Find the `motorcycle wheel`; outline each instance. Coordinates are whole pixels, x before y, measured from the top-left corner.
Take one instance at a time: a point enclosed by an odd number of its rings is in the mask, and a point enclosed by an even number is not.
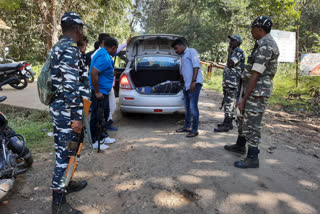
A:
[[[20,89],[19,90],[26,88],[28,84],[28,80],[24,75],[23,77],[22,76],[18,77],[18,80],[15,80],[8,84],[12,87],[16,89]]]
[[[34,81],[34,75],[29,71],[27,71],[28,76],[29,74],[28,83],[33,83]]]

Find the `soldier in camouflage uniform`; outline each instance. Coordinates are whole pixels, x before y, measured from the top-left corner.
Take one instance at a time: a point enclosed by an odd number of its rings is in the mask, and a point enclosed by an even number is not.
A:
[[[223,84],[222,82],[223,92],[224,96],[223,101],[225,117],[223,123],[217,125],[219,126],[213,130],[216,132],[227,132],[233,128],[232,122],[233,120],[233,115],[240,88],[241,76],[243,72],[244,68],[245,59],[245,55],[242,49],[239,47],[242,42],[242,38],[238,35],[228,36],[230,40],[228,51],[228,57],[227,66],[224,67],[223,76]]]
[[[261,123],[268,99],[271,95],[273,87],[273,79],[277,70],[277,63],[279,55],[279,50],[277,44],[270,34],[272,26],[272,21],[270,17],[266,16],[260,16],[254,20],[250,27],[252,35],[256,42],[251,54],[248,58],[247,64],[243,76],[243,82],[244,94],[237,104],[243,116],[239,121],[239,136],[236,144],[230,145],[226,145],[224,149],[242,154],[245,154],[245,144],[248,143],[248,151],[247,156],[244,160],[236,161],[233,166],[240,168],[259,168],[259,161],[258,157],[259,151],[258,146],[261,140]]]
[[[81,42],[83,35],[83,23],[77,13],[68,13],[64,14],[61,20],[61,24],[63,36],[54,46],[51,50],[51,70],[53,89],[57,90],[57,94],[55,99],[50,105],[50,113],[53,119],[54,137],[56,157],[56,163],[52,183],[50,187],[53,191],[52,213],[56,213],[59,208],[59,213],[82,213],[72,208],[66,201],[65,196],[65,192],[69,193],[83,189],[88,183],[85,181],[78,182],[72,181],[66,187],[63,178],[67,168],[72,150],[68,149],[69,143],[76,138],[77,133],[81,133],[82,127],[82,116],[83,106],[81,94],[81,89],[85,92],[88,87],[85,82],[88,78],[88,72],[80,67],[82,62],[81,53],[76,42]]]

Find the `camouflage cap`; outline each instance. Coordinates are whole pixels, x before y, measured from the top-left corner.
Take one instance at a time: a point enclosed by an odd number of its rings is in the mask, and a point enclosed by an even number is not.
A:
[[[64,14],[61,19],[61,24],[78,25],[76,24],[81,25],[87,26],[81,19],[79,15],[77,13],[71,12],[68,12],[64,13]]]
[[[249,28],[258,27],[272,27],[273,23],[271,17],[267,16],[260,16],[256,18],[249,27]]]
[[[242,43],[242,39],[241,36],[237,35],[231,35],[233,36],[229,35],[228,38],[234,40],[238,41],[239,43],[240,41],[240,45]]]

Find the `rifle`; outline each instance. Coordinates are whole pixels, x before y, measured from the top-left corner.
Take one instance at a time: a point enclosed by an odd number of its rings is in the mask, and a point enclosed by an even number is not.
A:
[[[78,162],[80,158],[80,155],[83,145],[85,131],[88,137],[88,140],[90,144],[92,149],[90,153],[93,151],[92,140],[89,123],[88,122],[88,117],[91,104],[90,100],[83,99],[83,103],[84,107],[82,115],[83,117],[83,128],[80,134],[74,132],[73,135],[74,135],[72,140],[67,146],[69,150],[72,150],[72,153],[69,159],[68,167],[67,168],[64,177],[62,178],[64,185],[64,187],[67,187],[72,179]],[[61,207],[61,206],[63,195],[62,195],[57,211],[58,214]],[[65,190],[63,191],[64,193],[62,194],[65,194]]]

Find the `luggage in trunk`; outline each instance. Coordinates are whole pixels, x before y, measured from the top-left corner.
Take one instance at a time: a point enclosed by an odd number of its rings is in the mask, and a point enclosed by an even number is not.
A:
[[[145,71],[145,70],[137,72],[133,70],[130,74],[137,91],[140,93],[147,94],[177,94],[182,88],[181,84],[179,80],[180,79],[180,75],[179,71],[175,70],[165,70],[167,71],[161,70],[157,70],[151,71],[153,70]]]

